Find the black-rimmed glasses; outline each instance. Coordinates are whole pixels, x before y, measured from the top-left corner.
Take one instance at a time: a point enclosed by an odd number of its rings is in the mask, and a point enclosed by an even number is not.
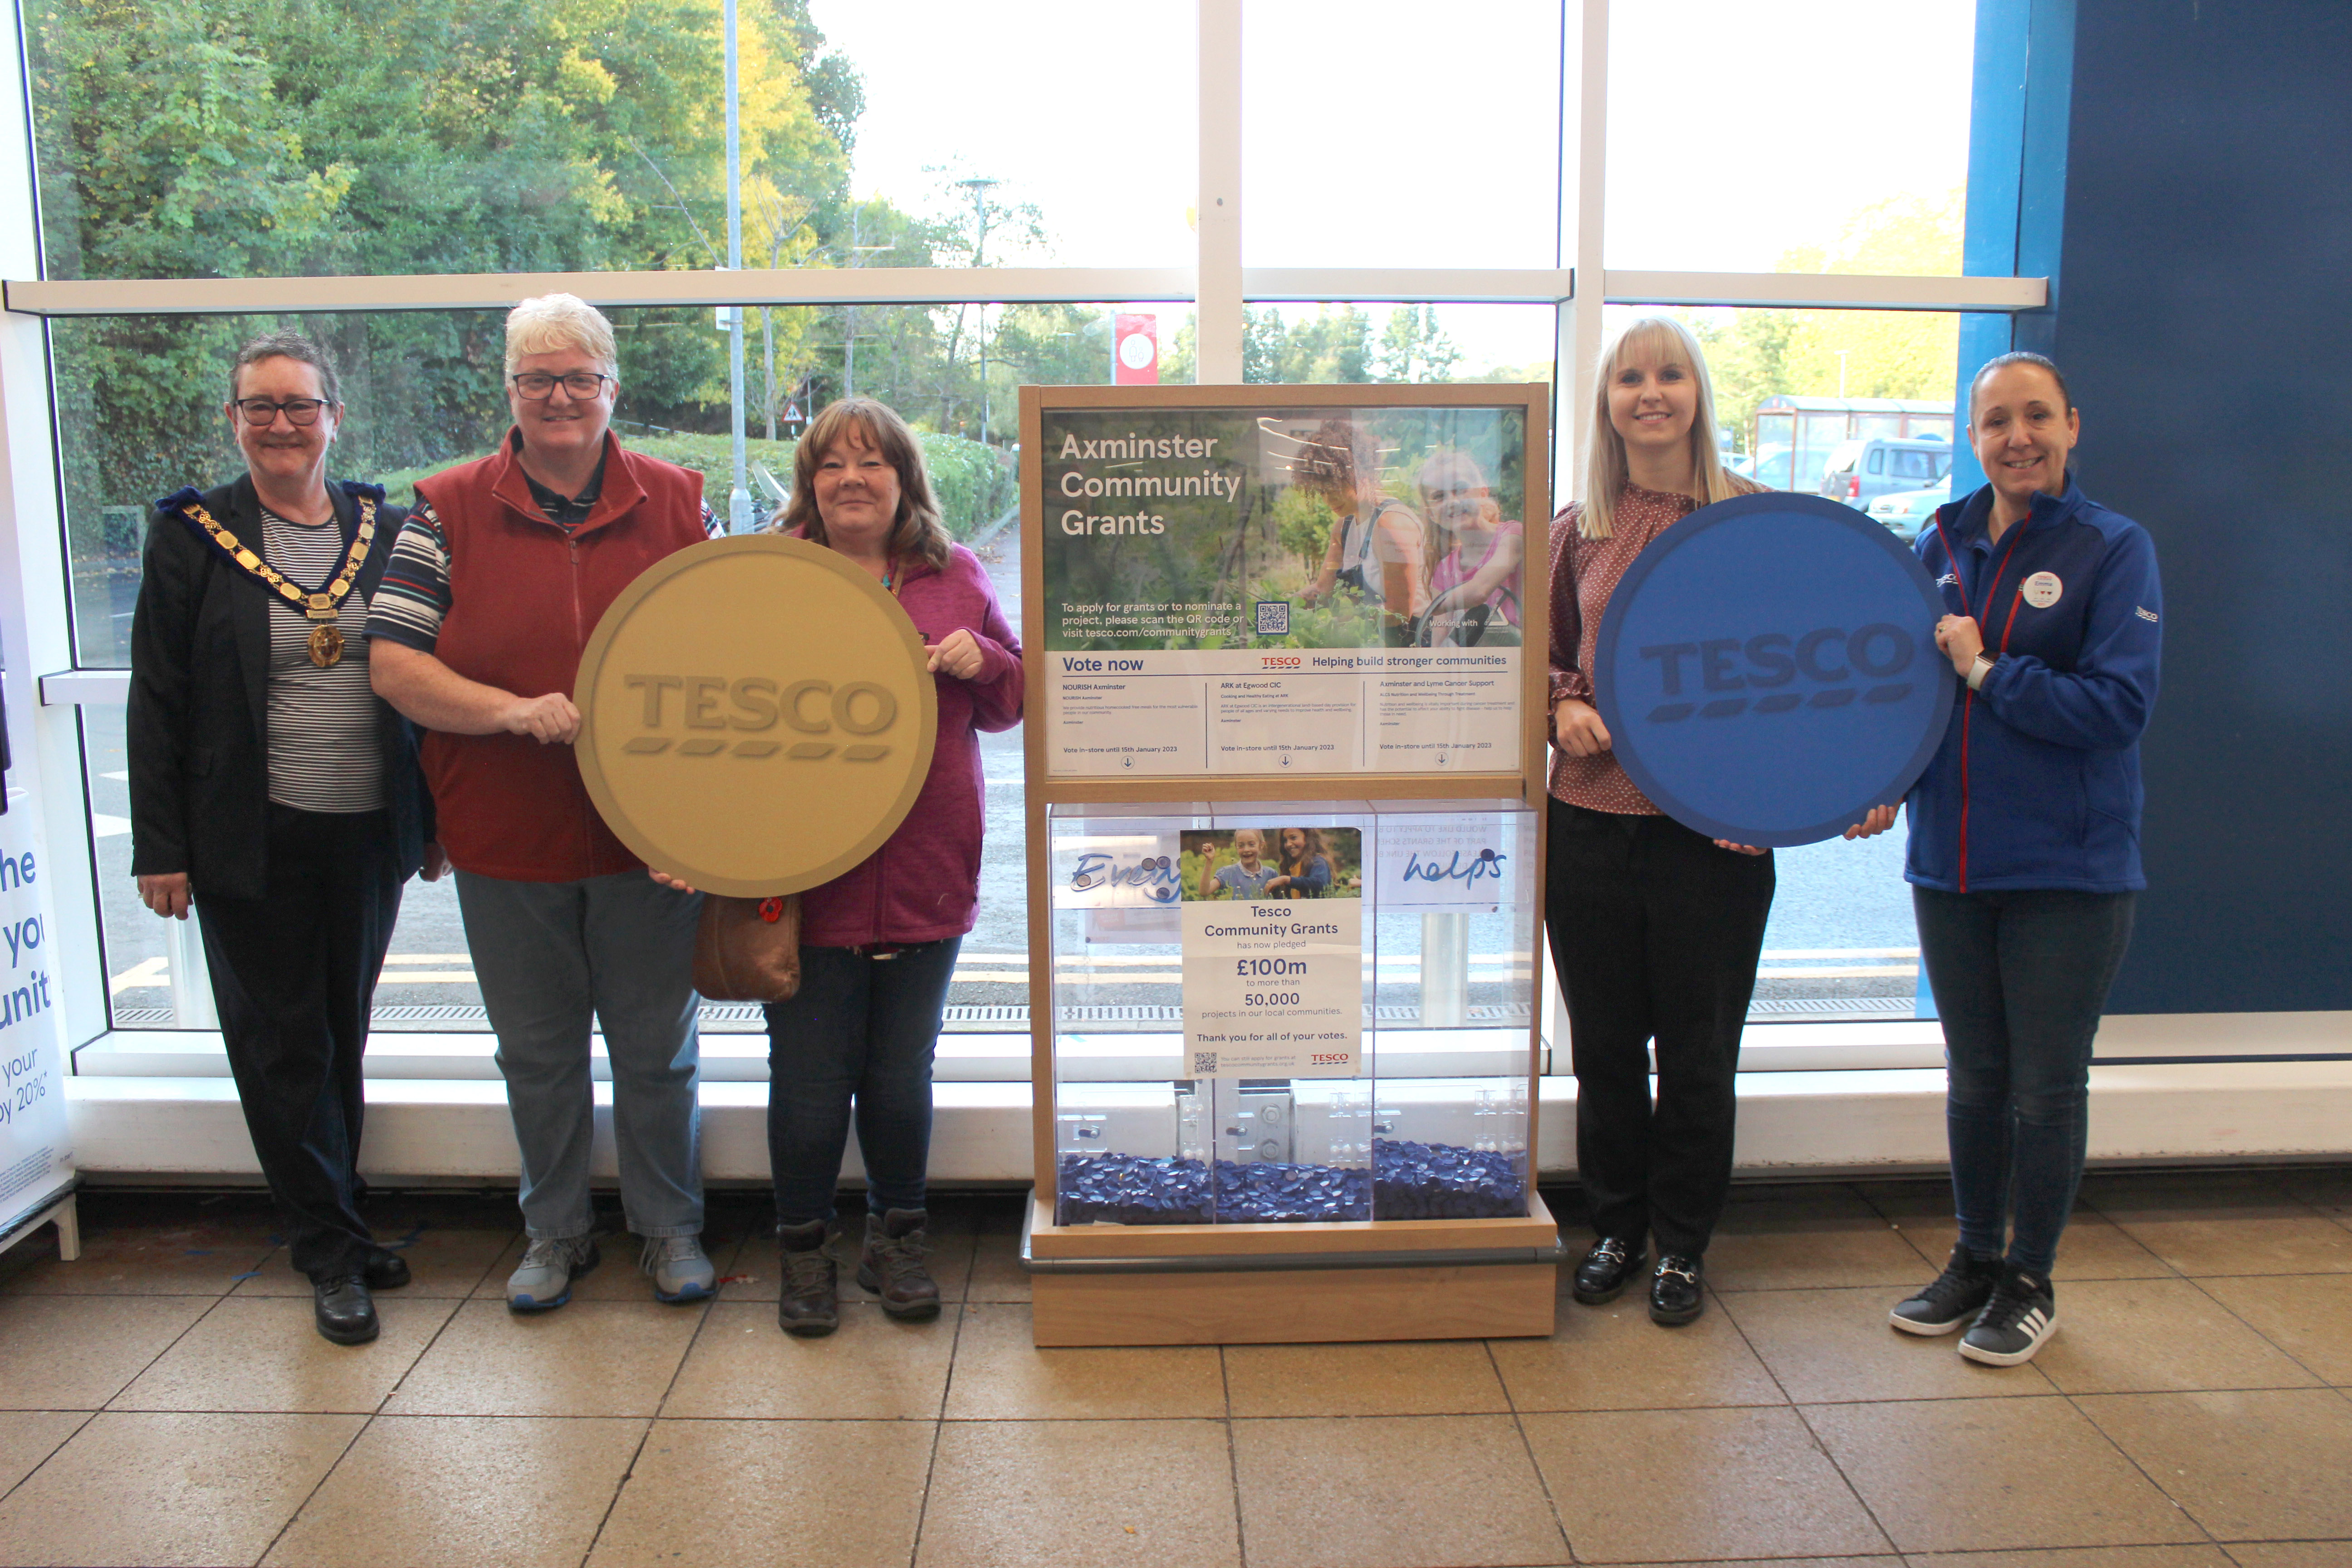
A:
[[[572,398],[585,400],[598,395],[604,384],[617,378],[599,373],[576,372],[559,375],[542,372],[526,372],[513,374],[509,380],[519,395],[529,401],[549,398],[559,381]]]
[[[257,427],[267,427],[274,423],[278,415],[282,411],[290,424],[299,427],[315,425],[322,409],[329,405],[327,400],[316,398],[294,398],[280,402],[261,398],[234,400],[233,405],[247,425]]]

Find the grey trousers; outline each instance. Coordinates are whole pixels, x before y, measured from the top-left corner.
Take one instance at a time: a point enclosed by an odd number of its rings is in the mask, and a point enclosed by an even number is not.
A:
[[[691,986],[693,944],[701,897],[660,887],[641,870],[562,883],[520,882],[460,872],[456,877],[462,917],[504,1079],[521,1162],[520,1201],[527,1235],[535,1239],[578,1237],[591,1231],[590,1168],[594,1123],[590,1051],[592,1014],[603,1026],[612,1072],[613,1116],[624,1209],[630,1230],[647,1238],[698,1234],[703,1229],[704,1207],[698,1151],[697,996]]]

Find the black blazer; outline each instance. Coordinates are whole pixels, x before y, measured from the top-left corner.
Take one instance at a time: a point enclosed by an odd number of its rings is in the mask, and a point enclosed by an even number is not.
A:
[[[267,891],[267,689],[271,590],[236,566],[178,516],[151,510],[131,637],[127,740],[135,876],[188,873],[195,897],[261,898]],[[375,698],[386,796],[402,879],[416,872],[434,829],[432,805],[419,769],[415,731],[388,703]],[[259,502],[248,475],[204,494],[205,508],[257,552],[263,532]],[[406,511],[380,503],[375,535],[353,591],[373,593],[384,573]],[[355,525],[354,492],[382,494],[373,488],[331,482],[328,492],[346,531]]]

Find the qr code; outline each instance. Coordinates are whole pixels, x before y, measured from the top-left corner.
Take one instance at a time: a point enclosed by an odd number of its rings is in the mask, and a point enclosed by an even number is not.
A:
[[[1255,630],[1257,635],[1279,637],[1290,635],[1290,603],[1286,601],[1260,601],[1255,603]]]
[[[1195,1078],[1214,1076],[1218,1072],[1219,1054],[1215,1052],[1194,1052],[1192,1059],[1192,1074]]]

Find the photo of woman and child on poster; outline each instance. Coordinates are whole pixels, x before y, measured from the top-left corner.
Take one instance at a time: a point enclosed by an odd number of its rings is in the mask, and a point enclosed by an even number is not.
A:
[[[1181,832],[1180,876],[1183,900],[1335,898],[1361,898],[1361,832],[1355,828],[1290,826]]]
[[[1386,453],[1363,412],[1328,416],[1298,443],[1288,467],[1292,487],[1327,508],[1331,519],[1320,568],[1298,597],[1307,608],[1348,601],[1379,609],[1384,641],[1394,647],[1519,646],[1525,533],[1523,521],[1505,517],[1484,467],[1466,449],[1440,445],[1419,461],[1412,486],[1418,508],[1392,495],[1393,479],[1381,466]]]
[[[1047,652],[1514,647],[1523,646],[1529,415],[1528,405],[1500,397],[1496,403],[1440,402],[1351,406],[1171,406],[1047,409],[1041,417],[1042,574]]]

